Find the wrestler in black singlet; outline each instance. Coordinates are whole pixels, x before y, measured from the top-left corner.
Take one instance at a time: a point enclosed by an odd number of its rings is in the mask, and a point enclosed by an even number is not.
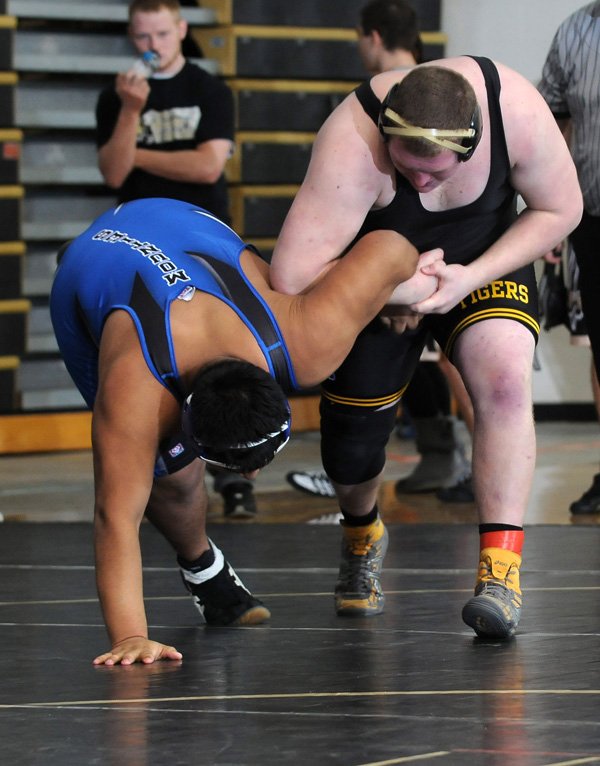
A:
[[[342,483],[356,483],[373,477],[382,469],[385,458],[381,451],[363,455],[361,466],[351,466],[332,456],[339,453],[340,419],[348,414],[346,437],[357,428],[356,415],[361,417],[363,434],[368,427],[368,412],[388,412],[391,433],[396,405],[411,379],[429,331],[450,359],[458,333],[473,324],[489,318],[506,318],[519,322],[528,328],[537,340],[539,334],[538,301],[534,267],[530,264],[470,294],[446,315],[426,315],[418,329],[399,335],[388,329],[377,318],[363,330],[343,365],[323,384],[322,413],[323,458],[329,475]],[[481,196],[471,204],[450,210],[434,212],[424,209],[418,193],[400,173],[396,172],[396,195],[386,208],[370,211],[356,237],[377,229],[392,229],[407,237],[421,253],[441,246],[447,263],[469,263],[486,251],[516,219],[516,193],[510,182],[510,167],[499,100],[500,82],[496,66],[487,58],[473,57],[483,72],[487,91],[490,122],[491,159],[488,182]],[[368,116],[377,124],[381,103],[366,81],[354,92]]]

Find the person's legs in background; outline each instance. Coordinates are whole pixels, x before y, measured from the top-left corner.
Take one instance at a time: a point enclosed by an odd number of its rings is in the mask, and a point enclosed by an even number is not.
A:
[[[458,436],[457,421],[451,411],[451,394],[447,378],[438,363],[439,353],[426,350],[402,399],[402,404],[406,407],[415,430],[416,445],[421,459],[410,475],[396,483],[396,493],[416,493],[429,492],[451,487],[470,479],[470,464],[466,457],[464,446]],[[428,360],[426,354],[435,354],[434,359]]]
[[[474,415],[472,402],[460,374],[456,368],[441,351],[440,353],[438,363],[448,382],[452,396],[455,400],[458,412],[470,436],[472,437],[474,425]]]
[[[474,415],[472,402],[459,372],[444,354],[440,352],[438,364],[445,376],[461,419],[472,443],[474,424]],[[451,503],[460,502],[473,502],[474,498],[472,486],[472,479],[470,461],[470,456],[468,469],[460,479],[452,485],[443,487],[436,492],[436,497],[443,502]]]
[[[294,470],[287,473],[285,478],[293,488],[310,495],[320,497],[335,498],[335,491],[331,482],[324,470]]]
[[[597,306],[597,289],[600,285],[600,268],[597,263],[600,246],[600,219],[584,213],[582,222],[570,237],[571,248],[567,248],[567,260],[566,269],[568,274],[569,296],[568,316],[571,344],[588,348],[592,347],[591,366],[591,385],[597,416],[600,421],[600,389],[597,370],[599,365],[595,363],[593,338],[599,343],[600,330],[598,323],[600,316]],[[600,471],[594,475],[591,486],[583,493],[581,497],[570,505],[570,512],[575,515],[600,513]]]
[[[208,471],[213,478],[213,490],[223,497],[224,507],[224,517],[234,519],[245,519],[256,517],[257,509],[254,493],[254,482],[237,473],[223,468],[207,465]]]
[[[583,515],[587,514],[600,513],[600,471],[594,475],[591,486],[584,492],[580,498],[571,504],[569,510],[574,515]],[[600,421],[600,388],[594,362],[592,357],[591,364],[591,384],[597,416]]]

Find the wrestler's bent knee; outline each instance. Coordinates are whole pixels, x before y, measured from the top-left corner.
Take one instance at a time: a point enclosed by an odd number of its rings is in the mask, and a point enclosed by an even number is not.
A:
[[[337,483],[354,485],[370,480],[381,472],[385,464],[385,448],[396,421],[396,406],[379,411],[346,407],[321,399],[321,451],[323,466],[329,477]]]

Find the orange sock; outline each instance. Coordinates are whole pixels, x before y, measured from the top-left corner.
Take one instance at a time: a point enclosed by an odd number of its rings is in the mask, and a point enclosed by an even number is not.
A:
[[[493,548],[498,548],[511,551],[521,556],[524,540],[524,530],[498,530],[500,531],[485,532],[480,534],[480,549]]]

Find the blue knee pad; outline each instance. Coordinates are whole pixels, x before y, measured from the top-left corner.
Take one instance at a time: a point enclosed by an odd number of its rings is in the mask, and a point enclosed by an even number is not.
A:
[[[333,481],[343,484],[358,484],[372,479],[382,471],[386,461],[385,449],[396,420],[397,412],[397,405],[380,410],[347,406],[333,403],[322,397],[320,406],[321,420],[321,454],[324,470]]]

